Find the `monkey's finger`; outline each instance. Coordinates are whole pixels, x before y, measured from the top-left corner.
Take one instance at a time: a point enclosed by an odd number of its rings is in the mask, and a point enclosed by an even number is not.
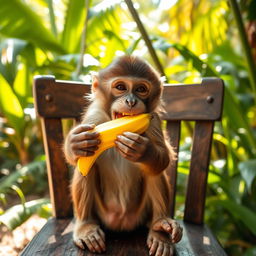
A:
[[[175,235],[172,235],[172,242],[175,243],[179,242],[181,239],[183,235],[183,229],[181,226],[179,230]]]
[[[154,255],[158,247],[158,241],[156,240],[154,240],[150,249],[149,254],[150,255]]]
[[[130,161],[136,161],[139,157],[138,153],[132,149],[131,149],[128,147],[117,141],[115,141],[116,147],[116,148],[121,155],[121,156]]]
[[[95,139],[99,137],[99,133],[97,132],[81,132],[83,133],[76,134],[72,136],[71,141],[72,142],[77,142],[87,140],[91,140]]]
[[[144,152],[146,148],[144,144],[137,143],[137,141],[135,141],[122,135],[119,135],[117,138],[117,140],[127,147],[128,147],[127,149],[123,148],[123,152],[131,156],[134,156],[135,159],[138,159]]]
[[[79,142],[73,143],[71,147],[72,147],[73,150],[80,149],[84,149],[92,151],[94,150],[90,150],[90,148],[97,147],[101,142],[101,141],[97,139],[98,140],[86,140]]]
[[[73,135],[74,134],[78,134],[82,132],[91,130],[95,128],[95,125],[93,124],[81,124],[77,126],[72,130]]]
[[[128,132],[124,132],[123,135],[131,140],[141,144],[142,142],[143,144],[146,139],[148,140],[148,138],[146,138],[136,133]]]
[[[175,221],[174,220],[171,224],[172,228],[172,237],[174,238],[180,233],[182,229],[179,224]]]
[[[87,236],[84,240],[85,243],[88,248],[91,252],[95,252],[94,246],[92,244],[88,237]]]
[[[153,230],[158,231],[163,231],[169,233],[173,232],[172,231],[172,227],[169,222],[165,219],[161,219],[163,220],[158,220],[153,226]]]
[[[95,234],[88,237],[88,238],[90,241],[94,249],[94,251],[98,252],[99,253],[103,251],[103,250],[100,245],[98,240],[95,235]]]
[[[80,150],[75,150],[74,153],[77,157],[83,157],[90,156],[94,155],[95,152],[94,151]]]
[[[153,242],[153,239],[150,235],[147,240],[147,245],[149,249],[151,247]]]
[[[82,249],[86,249],[87,245],[84,243],[82,239],[78,239],[74,240],[74,242],[76,245],[77,246]]]
[[[161,242],[159,242],[158,245],[155,255],[161,255],[162,256],[163,254],[164,248],[164,244]]]
[[[105,242],[103,240],[100,234],[97,232],[94,236],[97,242],[99,247],[100,247],[101,251],[102,252],[106,250],[105,246]]]

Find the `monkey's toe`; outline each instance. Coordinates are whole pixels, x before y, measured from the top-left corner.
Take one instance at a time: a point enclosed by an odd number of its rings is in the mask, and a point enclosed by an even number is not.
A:
[[[162,256],[173,256],[174,251],[173,244],[172,244],[168,235],[161,232],[151,231],[153,230],[151,230],[148,236],[147,243],[149,250],[149,255]]]

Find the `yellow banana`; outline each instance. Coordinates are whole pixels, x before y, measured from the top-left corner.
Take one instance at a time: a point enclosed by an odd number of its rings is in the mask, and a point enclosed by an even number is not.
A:
[[[94,131],[100,132],[100,137],[101,143],[98,149],[93,156],[83,157],[78,158],[78,170],[83,174],[81,175],[86,176],[95,161],[100,154],[107,149],[111,148],[111,147],[115,146],[115,141],[118,135],[121,135],[122,133],[127,131],[134,132],[141,134],[147,129],[150,123],[150,114],[139,114],[141,115],[130,116],[126,116],[106,122],[99,125],[94,128]]]

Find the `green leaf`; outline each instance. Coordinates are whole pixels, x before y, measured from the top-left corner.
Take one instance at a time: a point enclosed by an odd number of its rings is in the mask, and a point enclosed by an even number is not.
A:
[[[27,66],[24,64],[20,64],[19,67],[14,83],[13,88],[17,96],[18,97],[23,109],[26,107],[29,101],[29,98],[32,97],[32,78]]]
[[[31,42],[41,48],[45,50],[50,50],[62,53],[66,52],[58,42],[53,35],[44,25],[42,21],[38,15],[30,9],[31,8],[20,0],[10,0],[8,1],[4,0],[0,0],[0,25],[0,33],[1,33],[8,37],[12,37],[26,40]]]
[[[6,176],[0,180],[0,193],[6,193],[13,185],[26,178],[27,180],[29,176],[33,177],[37,179],[42,179],[45,173],[46,167],[45,161],[34,161],[25,166],[22,167],[22,168],[15,171],[10,174],[11,175]],[[30,185],[31,187],[31,183],[30,181]]]
[[[21,105],[20,102],[17,97],[12,90],[12,89],[5,79],[4,79],[2,75],[0,73],[0,109],[4,115],[7,119],[10,126],[14,128],[20,140],[24,133],[25,123],[24,117],[24,113]]]
[[[27,202],[23,205],[22,204],[16,205],[8,209],[5,213],[0,216],[0,223],[2,223],[7,226],[10,230],[12,230],[19,226],[23,223],[31,216],[36,213],[44,206],[50,203],[49,199],[42,198],[44,199],[39,199]]]
[[[69,0],[67,4],[66,12],[64,29],[62,35],[62,43],[64,47],[67,51],[71,53],[76,52],[80,44],[79,43],[81,38],[81,34],[83,29],[85,16],[85,1],[83,0]]]
[[[240,205],[236,203],[234,201],[222,200],[224,201],[219,201],[215,203],[221,205],[228,210],[228,211],[234,218],[239,219],[255,236],[256,234],[256,213],[248,208],[242,205]]]
[[[224,108],[224,113],[228,118],[229,124],[232,129],[236,132],[237,132],[239,128],[241,131],[241,127],[245,132],[245,133],[240,135],[241,140],[243,140],[243,141],[242,145],[246,148],[248,153],[250,153],[252,157],[253,156],[253,152],[256,148],[256,141],[252,132],[251,128],[247,119],[244,113],[236,99],[231,92],[228,87],[225,87]]]
[[[245,181],[246,184],[249,191],[251,190],[252,184],[256,176],[256,159],[254,159],[252,160],[244,161],[239,163],[238,168],[239,169],[242,176]]]

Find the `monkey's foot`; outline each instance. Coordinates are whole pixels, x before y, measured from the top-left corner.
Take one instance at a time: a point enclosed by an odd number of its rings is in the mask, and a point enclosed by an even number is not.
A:
[[[174,250],[172,242],[171,242],[169,234],[160,231],[156,231],[150,230],[148,236],[147,240],[147,244],[149,249],[149,255],[162,256],[172,256],[174,252]]]
[[[82,249],[86,249],[86,246],[91,252],[96,253],[101,253],[105,251],[106,250],[105,243],[105,235],[101,228],[97,225],[95,224],[91,224],[87,223],[89,224],[84,224],[75,230],[74,233],[73,239],[75,244]]]
[[[164,217],[165,218],[161,218],[154,222],[151,228],[154,231],[166,233],[168,234],[170,238],[169,238],[172,243],[176,243],[180,241],[182,237],[183,232],[183,228],[180,226],[178,222],[170,218]]]

